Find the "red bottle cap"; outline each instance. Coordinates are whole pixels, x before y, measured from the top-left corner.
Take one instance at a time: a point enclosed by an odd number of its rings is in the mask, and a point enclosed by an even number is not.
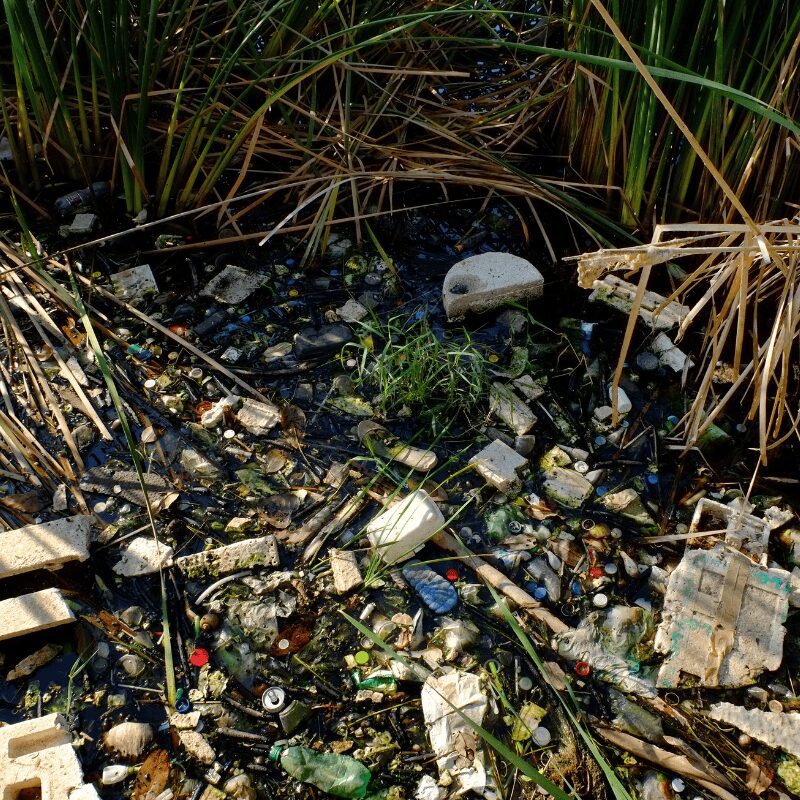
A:
[[[590,666],[587,662],[583,661],[578,661],[575,665],[574,669],[574,673],[580,677],[586,677],[590,674],[591,670]]]
[[[189,655],[189,661],[192,666],[201,667],[207,664],[210,658],[209,653],[205,648],[197,648]]]
[[[595,566],[589,568],[588,573],[589,577],[593,578],[599,578],[604,575],[604,571],[602,568]]]
[[[460,578],[459,572],[456,568],[451,567],[446,570],[445,575],[446,579],[451,582],[455,582]]]

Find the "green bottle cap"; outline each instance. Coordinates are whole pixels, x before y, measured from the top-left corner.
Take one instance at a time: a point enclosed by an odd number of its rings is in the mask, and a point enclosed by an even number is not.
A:
[[[364,665],[368,663],[370,659],[370,654],[366,651],[362,650],[355,653],[354,657],[356,664],[360,665]]]
[[[277,761],[279,759],[280,755],[284,748],[284,745],[273,745],[269,753],[269,759],[273,761]]]

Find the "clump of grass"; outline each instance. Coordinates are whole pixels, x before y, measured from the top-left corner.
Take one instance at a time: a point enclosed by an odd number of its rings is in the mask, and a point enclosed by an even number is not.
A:
[[[477,421],[475,415],[486,413],[488,393],[491,384],[487,357],[474,345],[469,334],[464,330],[461,340],[444,338],[436,333],[426,318],[410,324],[399,317],[393,317],[383,324],[374,321],[363,325],[362,343],[358,345],[358,383],[376,392],[375,401],[385,415],[412,417],[436,433],[456,422],[469,425]]]

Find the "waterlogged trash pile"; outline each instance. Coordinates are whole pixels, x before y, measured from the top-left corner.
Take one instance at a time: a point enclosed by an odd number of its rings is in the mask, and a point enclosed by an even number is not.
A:
[[[612,371],[624,320],[601,302],[624,308],[624,283],[603,284],[586,305],[562,303],[530,262],[500,253],[475,254],[453,268],[433,290],[405,285],[402,267],[356,253],[341,239],[308,277],[287,261],[247,265],[220,258],[207,269],[105,261],[3,275],[2,478],[0,553],[0,644],[3,659],[0,785],[8,798],[216,798],[331,797],[442,800],[455,797],[780,798],[800,793],[797,620],[800,538],[787,482],[747,481],[741,470],[746,433],[722,422],[689,454],[670,433],[686,402],[680,376],[692,364],[668,337],[683,309],[652,302],[634,339],[634,352],[616,389]],[[69,283],[82,300],[52,294],[49,275]],[[134,461],[124,435],[127,425],[140,458]]]

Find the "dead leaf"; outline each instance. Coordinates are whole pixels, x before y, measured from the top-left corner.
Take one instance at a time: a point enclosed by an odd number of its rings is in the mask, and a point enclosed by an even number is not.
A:
[[[152,752],[144,761],[139,769],[131,798],[131,800],[155,800],[167,787],[170,782],[170,761],[169,754],[164,750],[159,749]]]
[[[50,496],[41,490],[23,493],[6,495],[0,499],[0,505],[14,512],[19,512],[29,514],[35,513],[40,511],[50,504],[51,500]]]
[[[768,789],[774,780],[774,772],[770,766],[762,759],[757,756],[752,756],[748,755],[746,765],[746,772],[745,779],[747,788],[756,795],[760,795]]]
[[[281,426],[288,444],[295,449],[300,449],[300,444],[306,428],[306,416],[302,409],[293,405],[286,405],[281,410]]]

